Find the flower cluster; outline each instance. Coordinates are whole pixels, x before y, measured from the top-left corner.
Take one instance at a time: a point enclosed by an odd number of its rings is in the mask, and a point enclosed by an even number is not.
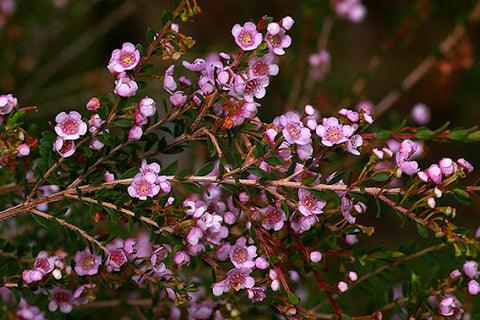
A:
[[[150,164],[147,164],[146,160],[143,160],[141,166],[140,171],[133,179],[132,184],[128,188],[128,194],[132,197],[136,197],[141,200],[145,200],[149,197],[153,197],[158,194],[161,190],[166,193],[170,193],[171,187],[170,183],[164,175],[159,175],[160,171],[160,165],[154,162]]]

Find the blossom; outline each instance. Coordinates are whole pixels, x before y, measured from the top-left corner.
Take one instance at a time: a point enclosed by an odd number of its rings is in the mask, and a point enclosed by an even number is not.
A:
[[[76,140],[78,139],[87,132],[87,124],[81,119],[81,115],[75,111],[71,111],[70,113],[62,112],[57,115],[55,119],[57,123],[55,127],[55,131],[59,137],[65,140]]]
[[[445,176],[449,176],[453,174],[457,171],[458,166],[452,159],[448,158],[442,158],[439,162],[439,166],[441,173]]]
[[[70,290],[64,289],[57,287],[54,286],[50,293],[50,297],[49,310],[53,312],[59,308],[62,313],[68,313],[72,310],[73,296],[72,292]]]
[[[248,298],[253,302],[255,302],[262,301],[265,297],[266,299],[266,295],[264,292],[264,288],[262,287],[254,287],[252,288],[248,288],[247,291]]]
[[[133,77],[124,73],[123,73],[119,75],[119,77],[115,82],[115,84],[114,93],[122,97],[130,97],[135,95],[137,90],[138,90],[138,86]]]
[[[345,18],[355,23],[359,22],[363,20],[366,14],[366,7],[362,4],[360,0],[340,0],[335,5],[335,10],[338,16]]]
[[[112,53],[109,63],[107,67],[109,71],[113,74],[118,74],[127,70],[131,70],[136,67],[140,59],[140,52],[135,47],[132,43],[127,42],[123,44],[121,49],[115,49]]]
[[[298,113],[291,111],[274,119],[274,124],[277,129],[281,130],[286,142],[290,144],[305,145],[311,143],[311,136],[310,129],[304,126],[300,119]]]
[[[278,65],[273,63],[274,56],[271,54],[267,54],[261,57],[255,56],[249,61],[249,73],[250,77],[261,77],[276,76],[279,71]]]
[[[463,158],[461,158],[457,160],[457,164],[461,166],[466,169],[469,173],[473,171],[474,169],[474,168],[468,161]]]
[[[232,288],[237,291],[244,288],[252,288],[255,284],[255,280],[250,276],[251,270],[250,268],[237,268],[229,271],[227,275],[226,286],[228,290]]]
[[[354,224],[356,220],[356,218],[351,215],[351,212],[353,208],[353,200],[346,198],[348,197],[343,196],[341,200],[341,211],[343,216],[350,224]]]
[[[345,141],[345,146],[348,152],[349,152],[355,155],[360,155],[360,153],[357,149],[361,146],[363,145],[363,139],[359,134],[355,134],[348,138],[346,142]]]
[[[178,266],[189,265],[190,263],[190,255],[185,251],[178,251],[174,256],[174,261]]]
[[[197,72],[201,72],[205,70],[206,66],[206,62],[205,60],[201,58],[197,58],[193,63],[190,63],[186,61],[183,61],[182,63],[185,68],[191,71]]]
[[[136,239],[132,238],[128,238],[124,241],[123,248],[124,250],[127,254],[132,255],[137,253],[139,248],[139,241]]]
[[[166,258],[167,258],[169,252],[168,248],[165,245],[161,245],[151,254],[150,259],[152,269],[156,272],[163,272],[167,269],[165,265],[162,261]]]
[[[269,83],[268,77],[257,77],[246,79],[240,75],[236,75],[234,82],[234,91],[239,94],[243,96],[244,99],[248,102],[253,102],[253,98],[261,99],[265,96],[266,92],[265,86],[266,88]]]
[[[37,307],[28,305],[25,299],[21,298],[19,305],[19,309],[15,315],[21,319],[42,320],[44,320],[44,312],[40,312],[40,309]]]
[[[181,107],[185,105],[189,96],[185,95],[183,91],[177,91],[171,95],[169,99],[172,104],[177,107]]]
[[[464,273],[471,279],[473,279],[477,278],[480,274],[480,273],[478,270],[478,263],[475,261],[469,260],[464,263],[463,268]]]
[[[429,123],[430,122],[431,114],[430,110],[426,105],[422,103],[418,103],[412,108],[411,112],[411,116],[413,120],[417,123],[421,125],[425,125]]]
[[[49,257],[47,252],[45,251],[40,251],[37,256],[36,258],[33,266],[35,270],[39,270],[40,271],[44,274],[48,274],[49,273],[54,269],[54,264],[57,256]]]
[[[322,254],[318,251],[312,251],[309,256],[311,261],[315,263],[320,262],[322,259]]]
[[[156,105],[155,101],[147,96],[139,101],[139,110],[141,114],[145,117],[149,117],[154,115],[156,111]]]
[[[257,250],[256,246],[246,246],[246,237],[239,237],[229,252],[229,256],[232,263],[238,268],[251,268],[255,266],[253,259],[257,256],[256,250]]]
[[[17,156],[20,157],[24,157],[29,155],[30,153],[30,148],[27,144],[23,143],[17,147]]]
[[[123,249],[113,249],[108,252],[107,259],[105,263],[109,272],[114,271],[119,271],[121,266],[127,262],[127,257]]]
[[[480,285],[477,281],[473,280],[470,280],[468,284],[468,290],[471,295],[477,295],[480,291]]]
[[[251,22],[247,22],[242,26],[236,23],[233,27],[231,32],[234,37],[235,41],[240,48],[245,51],[255,50],[261,43],[263,38],[262,34],[257,32],[255,24]]]
[[[79,305],[85,304],[89,302],[94,298],[89,295],[90,292],[95,291],[96,291],[96,285],[94,284],[85,284],[80,286],[80,287],[76,289],[73,295],[73,304],[78,305]]]
[[[321,201],[314,198],[312,194],[304,189],[299,188],[298,193],[299,201],[299,205],[298,209],[304,216],[315,215],[322,213],[326,203],[325,201]]]
[[[101,257],[97,255],[91,253],[88,248],[82,251],[78,251],[75,255],[74,259],[76,264],[75,267],[75,271],[79,276],[87,275],[91,276],[98,273],[98,269],[101,263]]]
[[[348,138],[352,135],[355,130],[355,127],[348,125],[340,125],[338,119],[333,117],[327,118],[322,118],[322,125],[318,125],[316,129],[317,135],[322,138],[322,143],[326,146],[330,147],[336,144],[340,144],[346,142]]]
[[[266,230],[272,229],[275,231],[282,229],[286,220],[286,216],[284,211],[279,208],[275,206],[270,205],[261,210],[265,217],[262,223],[263,228],[268,229]]]
[[[24,270],[22,273],[22,279],[25,283],[30,284],[30,283],[39,281],[43,279],[43,277],[44,273],[41,271],[36,269],[34,270]]]
[[[432,164],[426,171],[427,174],[430,179],[436,184],[440,184],[442,180],[442,173],[440,167],[436,164]]]
[[[8,114],[15,108],[16,108],[18,102],[17,98],[13,97],[10,93],[6,95],[0,95],[0,115],[4,115]]]
[[[446,295],[441,301],[439,305],[440,314],[444,316],[447,316],[451,318],[449,319],[460,319],[462,314],[463,314],[463,309],[461,309],[461,304],[455,297],[451,295]]]
[[[285,54],[284,48],[288,48],[291,44],[292,41],[290,36],[286,34],[285,30],[284,29],[280,29],[278,33],[274,34],[267,33],[265,38],[268,46],[273,53],[277,55],[281,55]]]
[[[319,52],[309,55],[308,61],[310,66],[309,71],[309,77],[315,81],[319,81],[323,80],[330,68],[331,59],[328,51],[322,48]]]
[[[158,194],[160,190],[160,186],[156,184],[157,182],[157,175],[149,171],[147,174],[138,173],[133,179],[132,183],[127,190],[130,196],[139,198],[141,200],[146,200],[147,197],[152,197]]]

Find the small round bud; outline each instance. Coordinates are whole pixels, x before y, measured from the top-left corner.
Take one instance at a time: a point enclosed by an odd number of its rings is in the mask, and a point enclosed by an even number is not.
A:
[[[342,281],[340,281],[337,285],[337,289],[338,287],[339,291],[343,293],[344,292],[348,290],[348,284],[346,282]]]
[[[287,16],[282,19],[282,27],[287,31],[291,29],[294,23],[294,19],[289,16]]]
[[[356,272],[352,271],[351,270],[348,274],[349,279],[352,281],[356,281],[358,278],[358,276]]]
[[[318,251],[314,251],[310,253],[310,259],[312,262],[317,263],[321,261],[322,259],[322,254]]]
[[[273,23],[269,23],[267,27],[267,32],[271,35],[277,35],[280,31],[280,27],[278,23],[272,22]]]

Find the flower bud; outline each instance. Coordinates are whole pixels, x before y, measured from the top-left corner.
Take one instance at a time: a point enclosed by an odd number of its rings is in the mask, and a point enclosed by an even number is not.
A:
[[[322,259],[322,254],[318,251],[312,251],[310,254],[310,260],[315,263],[317,263],[321,261]]]

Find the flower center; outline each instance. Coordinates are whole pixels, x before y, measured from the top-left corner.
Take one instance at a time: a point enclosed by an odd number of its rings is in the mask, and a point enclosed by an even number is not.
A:
[[[125,259],[124,256],[121,251],[115,251],[111,253],[110,260],[117,264],[117,265],[121,265],[123,264]]]
[[[257,90],[259,86],[259,82],[255,79],[251,79],[245,83],[245,87],[244,92],[246,94],[251,94],[257,91]]]
[[[306,194],[304,200],[303,199],[303,204],[308,210],[313,211],[316,207],[316,201],[310,193]]]
[[[290,123],[289,125],[288,123],[287,129],[290,134],[293,138],[297,138],[300,134],[301,132],[301,128],[295,123]]]
[[[327,134],[326,134],[329,141],[333,142],[337,142],[341,140],[343,138],[343,134],[339,128],[330,128],[327,130]]]
[[[275,48],[280,46],[281,42],[281,38],[278,34],[276,35],[271,35],[269,36],[269,40],[272,46],[273,47]]]
[[[61,149],[60,147],[59,153],[64,154],[71,150],[73,148],[74,142],[71,140],[64,140]]]
[[[70,118],[66,118],[60,125],[60,126],[63,132],[70,135],[71,134],[76,134],[78,131],[78,122],[75,120]]]
[[[62,304],[66,304],[70,302],[71,298],[70,294],[69,294],[66,292],[59,291],[61,292],[56,292],[54,296],[54,299],[57,303]]]
[[[120,60],[122,64],[124,67],[128,67],[132,65],[135,61],[135,58],[133,54],[129,53],[125,53],[121,55]]]
[[[236,272],[229,277],[229,286],[233,288],[237,291],[242,288],[242,287],[245,282],[245,275],[241,272]]]
[[[235,249],[233,254],[233,258],[236,262],[241,264],[248,260],[248,252],[245,248],[241,247],[239,247]]]
[[[94,257],[90,255],[91,256],[86,256],[82,261],[82,265],[84,269],[91,269],[95,266],[96,262]]]
[[[253,39],[252,35],[248,32],[245,31],[241,33],[239,38],[241,43],[246,46],[252,45],[253,41]]]
[[[253,67],[253,73],[257,76],[263,76],[267,75],[268,71],[268,65],[265,63],[261,61],[259,61],[255,63]]]
[[[47,258],[37,258],[34,268],[36,269],[40,269],[44,271],[44,272],[48,272],[50,268],[50,264]]]
[[[275,208],[273,208],[267,211],[267,217],[265,221],[266,223],[271,224],[275,224],[281,220],[281,215],[279,210]]]
[[[151,184],[146,180],[141,180],[140,183],[137,184],[136,187],[137,194],[142,195],[148,195],[151,189]]]

